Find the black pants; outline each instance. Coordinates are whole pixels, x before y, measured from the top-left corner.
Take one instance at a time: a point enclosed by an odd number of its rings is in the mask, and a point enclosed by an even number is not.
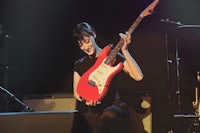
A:
[[[84,121],[85,122],[84,127],[80,127],[82,128],[81,133],[117,133],[128,133],[129,127],[128,121],[129,122],[127,117],[122,114],[124,111],[122,110],[118,107],[113,105],[113,106],[108,107],[103,113],[98,113],[90,111],[85,113],[81,113],[83,119],[82,122]],[[120,111],[122,112],[119,112]]]
[[[147,133],[144,129],[143,123],[142,122],[142,118],[140,114],[132,109],[128,106],[125,104],[120,104],[122,103],[118,101],[114,103],[115,104],[104,109],[105,110],[101,113],[94,112],[90,110],[90,107],[88,107],[88,111],[78,114],[78,120],[76,116],[76,120],[75,125],[76,125],[73,129],[73,133]]]

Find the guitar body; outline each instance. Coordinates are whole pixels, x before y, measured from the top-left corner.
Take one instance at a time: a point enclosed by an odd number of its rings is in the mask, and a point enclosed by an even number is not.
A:
[[[110,46],[106,46],[101,52],[98,58],[93,66],[83,74],[78,84],[77,89],[78,94],[85,100],[88,101],[92,100],[95,101],[99,101],[103,99],[103,98],[106,94],[109,88],[109,85],[113,78],[118,72],[122,70],[123,64],[122,62],[119,63],[115,66],[110,65],[112,64],[106,64],[105,61],[106,60],[108,56],[107,56],[111,49],[111,47]]]

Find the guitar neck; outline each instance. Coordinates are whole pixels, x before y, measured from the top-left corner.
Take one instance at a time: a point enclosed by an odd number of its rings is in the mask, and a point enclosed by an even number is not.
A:
[[[129,32],[129,34],[132,34],[133,32],[142,20],[143,19],[142,15],[139,15],[136,20],[131,26],[128,30],[127,32]]]
[[[122,47],[123,45],[123,40],[120,39],[120,40],[115,47],[111,52],[108,57],[106,61],[104,62],[107,64],[113,63],[112,62],[115,58]],[[127,32],[130,34],[134,33],[133,32],[137,27],[142,20],[143,19],[142,15],[139,15],[135,21],[130,27]]]

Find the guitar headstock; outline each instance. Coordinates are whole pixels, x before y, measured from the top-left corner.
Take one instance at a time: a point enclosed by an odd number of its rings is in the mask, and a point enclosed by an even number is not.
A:
[[[148,7],[144,9],[140,15],[141,17],[145,17],[152,14],[154,9],[159,2],[159,0],[154,0]]]

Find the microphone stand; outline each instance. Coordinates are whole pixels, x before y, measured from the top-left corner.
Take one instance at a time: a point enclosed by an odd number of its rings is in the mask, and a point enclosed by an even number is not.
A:
[[[169,108],[170,109],[169,114],[169,125],[170,131],[169,129],[168,133],[174,133],[174,131],[172,129],[172,123],[173,125],[172,120],[172,116],[171,118],[172,114],[172,106],[171,95],[170,80],[170,73],[169,64],[172,63],[172,60],[169,59],[168,50],[168,36],[169,35],[165,34],[165,38],[166,52],[166,57],[167,71],[167,87],[169,91],[168,92]]]
[[[1,86],[0,85],[0,90],[1,90],[9,95],[9,97],[13,99],[18,103],[20,104],[23,109],[22,110],[22,111],[29,112],[35,111],[27,105],[25,104],[21,101],[13,94]],[[0,37],[11,39],[13,39],[13,37],[5,33],[4,29],[3,31],[3,27],[4,26],[0,25]],[[6,74],[5,80],[5,86],[7,87],[8,86],[7,83],[7,76]],[[8,69],[7,71],[8,67],[9,69],[8,65],[5,65],[4,67],[6,71],[7,74]]]
[[[177,100],[178,108],[178,113],[181,114],[181,95],[180,86],[179,82],[180,84],[180,79],[179,66],[179,62],[180,60],[178,50],[178,40],[176,37],[176,69],[177,83],[177,88],[176,95],[177,93],[177,98],[178,102]],[[179,124],[181,125],[179,125],[180,127],[180,133],[182,132],[182,122],[181,120]]]
[[[166,51],[166,55],[167,71],[167,86],[169,90],[168,94],[169,106],[170,111],[169,114],[169,121],[170,119],[169,123],[170,129],[168,132],[169,133],[175,133],[172,129],[173,124],[172,119],[173,121],[172,116],[172,91],[170,85],[170,75],[169,64],[172,63],[172,60],[169,59],[168,50],[168,36],[169,35],[165,34],[165,39]],[[177,43],[177,39],[176,41],[176,57],[177,69],[177,73],[178,87],[178,91],[177,89],[176,93],[178,96],[178,103],[179,113],[180,111],[180,97],[179,82],[179,69],[178,71],[179,63],[178,50]],[[178,26],[182,26],[183,24],[179,22],[172,21],[167,18],[165,19],[161,19],[160,21],[167,24],[170,24],[176,27]]]
[[[18,102],[16,103],[19,103],[23,109],[22,110],[22,111],[29,112],[33,112],[34,110],[20,100],[13,94],[1,86],[0,85],[0,89],[5,92],[10,96],[10,98],[14,99],[14,100]]]
[[[177,69],[176,67],[177,81],[177,89],[176,93],[178,97],[178,112],[181,113],[181,105],[180,92],[180,84],[179,83],[180,79],[179,66],[179,59],[180,61],[178,50],[178,42],[176,37],[176,65]]]

